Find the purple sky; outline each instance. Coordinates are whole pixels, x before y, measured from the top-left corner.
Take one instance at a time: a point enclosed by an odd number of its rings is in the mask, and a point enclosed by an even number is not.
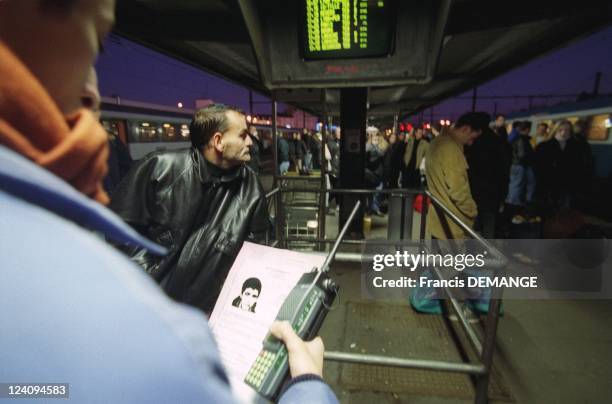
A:
[[[105,43],[104,53],[99,56],[96,67],[101,95],[110,97],[117,95],[121,98],[177,107],[177,102],[182,102],[186,108],[194,108],[196,99],[213,99],[214,101],[239,106],[248,111],[248,89],[166,56],[135,43],[116,36],[111,36]],[[256,104],[258,102],[270,100],[254,92],[254,109],[255,113],[270,114],[270,104]]]
[[[597,71],[602,72],[599,93],[612,93],[612,26],[581,40],[577,41],[563,48],[542,56],[478,87],[477,96],[484,96],[550,94],[578,94],[582,92],[592,92]],[[452,119],[464,112],[471,110],[472,104],[472,89],[458,97],[446,100],[434,107],[434,119]],[[508,113],[529,107],[528,98],[517,99],[477,100],[476,109],[493,113],[497,101],[497,112]],[[561,98],[549,99],[537,98],[532,101],[532,107],[553,104],[574,99]],[[429,121],[430,110],[425,110],[423,116]]]
[[[248,111],[248,93],[247,89],[119,37],[113,36],[106,41],[104,54],[100,56],[96,64],[102,96],[118,96],[127,99],[174,106],[180,101],[188,108],[193,108],[196,99],[211,99],[215,101],[239,106]],[[612,93],[612,26],[591,36],[533,61],[478,87],[478,96],[545,94],[575,94],[592,91],[596,71],[602,72],[600,93]],[[461,95],[470,99],[451,98],[433,107],[434,119],[453,119],[462,113],[471,109],[471,91]],[[477,109],[493,113],[497,101],[497,112],[507,113],[528,107],[528,99],[502,100],[483,100],[477,101]],[[270,103],[254,104],[254,112],[262,114],[270,114]],[[563,99],[533,99],[533,106],[557,103]],[[266,98],[255,93],[254,98],[255,102],[270,101]],[[423,117],[428,121],[432,111],[426,110]]]

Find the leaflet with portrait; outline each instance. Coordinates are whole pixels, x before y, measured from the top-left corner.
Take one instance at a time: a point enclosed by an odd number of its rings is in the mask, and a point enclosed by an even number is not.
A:
[[[262,342],[282,305],[288,295],[299,280],[302,274],[322,265],[326,256],[309,254],[273,248],[245,242],[228,275],[210,318],[209,324],[216,338],[221,358],[229,375],[234,393],[244,402],[256,402],[258,398],[254,391],[242,381],[262,348]]]

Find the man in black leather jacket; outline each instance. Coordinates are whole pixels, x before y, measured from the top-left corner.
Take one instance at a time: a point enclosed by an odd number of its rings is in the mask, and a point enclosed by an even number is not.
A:
[[[244,241],[259,241],[264,239],[269,223],[264,191],[255,173],[246,164],[250,159],[251,140],[248,135],[245,117],[240,110],[218,104],[214,104],[196,112],[190,126],[192,149],[151,153],[142,159],[131,169],[114,194],[111,206],[116,213],[145,236],[169,249],[169,254],[164,257],[154,256],[140,248],[125,248],[129,255],[160,283],[170,297],[208,312],[212,310],[228,272]]]

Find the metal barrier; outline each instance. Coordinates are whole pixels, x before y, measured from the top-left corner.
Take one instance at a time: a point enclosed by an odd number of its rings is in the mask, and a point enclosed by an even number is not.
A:
[[[318,189],[296,188],[285,188],[281,187],[280,193],[304,193],[308,192],[320,194],[361,195],[365,196],[379,194],[388,194],[393,196],[397,196],[401,198],[401,211],[400,215],[403,219],[408,213],[406,210],[406,198],[410,195],[416,195],[423,194],[424,189],[385,189],[381,190],[367,189]],[[324,244],[333,243],[335,239],[325,239],[325,215],[320,212],[325,212],[324,197],[320,197],[319,200],[320,205],[318,209],[319,211],[318,220],[319,218],[318,227],[324,231],[318,233],[316,240],[311,237],[306,238],[302,237],[287,237],[285,241],[317,241],[320,245],[318,250],[324,250]],[[405,231],[404,220],[400,221],[400,235],[399,239],[404,239]],[[364,241],[348,240],[343,240],[342,244],[362,244]],[[424,220],[422,220],[422,231],[424,231]],[[424,232],[420,238],[424,239]]]
[[[452,362],[398,358],[337,352],[326,352],[324,357],[328,360],[376,365],[401,367],[471,374],[476,378],[476,403],[486,403],[501,301],[501,290],[495,288],[490,304],[485,326],[483,342],[479,339],[477,333],[467,321],[459,304],[449,289],[445,289],[452,309],[458,317],[462,328],[466,333],[471,344],[479,358],[479,363]],[[336,240],[325,239],[325,197],[328,193],[365,194],[385,193],[402,195],[402,220],[401,239],[404,235],[403,220],[405,214],[405,196],[409,193],[422,193],[424,191],[399,189],[387,190],[371,190],[327,189],[326,178],[326,165],[322,163],[319,189],[307,189],[307,192],[315,192],[319,194],[318,225],[316,241],[319,250],[323,250],[326,244]],[[289,191],[284,188],[284,184],[303,178],[278,175],[279,163],[277,153],[278,148],[277,125],[277,101],[273,97],[272,106],[273,148],[274,162],[274,187],[280,187],[268,194],[270,198],[275,197],[275,218],[276,244],[282,248],[287,248],[288,237],[283,237],[282,231],[285,227],[282,200],[282,194]],[[469,235],[480,242],[487,250],[492,252],[498,261],[490,263],[492,268],[502,270],[508,261],[497,249],[473,231],[427,190],[424,194],[430,198],[436,209],[440,209]],[[425,237],[427,209],[427,202],[423,201],[420,231],[420,239],[421,247],[425,248]],[[322,133],[322,146],[327,143],[327,128],[328,118],[327,104],[323,102],[324,107]],[[336,260],[346,259],[351,262],[357,260],[355,254],[337,253]],[[343,243],[354,244],[363,244],[365,240],[347,240]],[[325,162],[325,147],[321,147],[320,162]],[[436,270],[436,275],[443,279],[441,271]],[[363,258],[360,254],[358,260]]]
[[[479,339],[477,334],[465,317],[458,301],[449,288],[443,288],[453,310],[459,319],[462,327],[466,333],[472,346],[480,360],[480,365],[484,367],[485,372],[478,376],[476,380],[476,403],[487,403],[487,395],[495,345],[502,295],[502,288],[493,288],[486,320],[484,327],[484,333],[483,342]],[[507,258],[494,246],[465,224],[436,197],[427,190],[426,195],[430,198],[435,208],[440,210],[470,236],[481,244],[494,255],[494,259],[489,259],[487,267],[495,272],[499,272],[504,270],[508,262]],[[445,279],[440,269],[434,268],[436,275],[441,279]]]
[[[273,203],[274,205],[275,212],[277,208],[278,202],[275,196],[280,193],[280,187],[276,187],[267,193],[265,195],[267,211],[270,216],[270,207]],[[276,236],[275,239],[271,244],[270,241],[270,227],[266,231],[265,240],[265,244],[268,246],[276,247],[279,241],[279,240]],[[274,228],[277,227],[275,223]],[[276,218],[276,212],[274,216]]]
[[[489,309],[484,326],[484,335],[481,340],[478,332],[466,319],[459,301],[448,287],[443,289],[450,307],[459,320],[459,324],[465,333],[472,348],[479,360],[474,363],[413,359],[329,351],[325,353],[324,358],[332,361],[396,367],[422,369],[436,371],[466,373],[474,376],[476,383],[475,403],[486,403],[491,371],[497,331],[502,293],[500,289],[494,289],[489,305]],[[487,260],[488,268],[498,271],[503,270],[508,262],[506,257],[493,245],[464,223],[437,198],[427,190],[403,189],[380,190],[364,189],[303,189],[297,188],[283,189],[281,184],[280,191],[274,191],[277,196],[277,202],[281,202],[280,196],[286,192],[303,192],[330,193],[356,195],[368,195],[377,193],[402,195],[402,217],[406,214],[404,210],[406,196],[412,194],[420,194],[429,198],[435,208],[442,212],[466,232],[471,237],[479,242],[487,251],[491,252]],[[424,197],[421,217],[420,236],[419,242],[421,247],[431,250],[431,246],[425,243],[426,218],[428,211],[428,206]],[[362,254],[348,253],[338,253],[336,257],[337,261],[361,262],[364,257]],[[320,235],[314,240],[322,245],[332,243],[336,239],[328,239]],[[343,240],[343,244],[363,245],[367,240]],[[288,241],[304,239],[299,237],[287,237],[278,243],[286,247]],[[438,268],[434,268],[434,272],[438,278],[445,279],[444,274]],[[325,217],[320,215],[319,219],[325,222]],[[323,203],[324,198],[320,197],[319,202]],[[277,220],[277,227],[283,224]]]

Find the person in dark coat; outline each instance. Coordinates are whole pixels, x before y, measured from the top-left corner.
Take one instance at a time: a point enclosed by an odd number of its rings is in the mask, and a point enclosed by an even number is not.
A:
[[[103,180],[104,188],[110,196],[112,196],[117,186],[129,171],[132,164],[132,160],[127,147],[120,138],[113,134],[109,134],[109,142],[108,140],[109,147],[108,170],[107,176]]]
[[[491,239],[496,237],[499,211],[504,201],[507,192],[509,178],[506,151],[506,140],[488,126],[489,115],[483,112],[478,114],[482,117],[480,127],[482,134],[471,145],[465,148],[465,153],[469,168],[468,173],[471,193],[478,209],[478,214],[475,224],[475,229],[480,231],[485,238]]]
[[[290,153],[290,148],[289,143],[283,136],[279,134],[277,141],[278,165],[279,175],[285,175],[289,169],[291,160]]]
[[[251,149],[250,147],[251,158],[247,165],[252,168],[255,173],[259,175],[261,168],[261,154],[263,151],[263,146],[258,134],[256,127],[253,125],[249,125],[248,130],[248,135],[252,142]]]
[[[322,146],[319,138],[319,134],[315,134],[310,136],[309,137],[310,149],[312,156],[312,169],[319,170],[321,169],[321,150]]]
[[[197,111],[190,125],[192,148],[151,153],[136,163],[116,189],[110,207],[125,221],[146,237],[166,247],[170,253],[164,257],[155,256],[142,249],[127,245],[123,247],[130,257],[155,279],[172,298],[198,308],[206,312],[211,312],[227,275],[244,241],[263,242],[270,225],[264,190],[257,175],[245,165],[250,159],[251,140],[248,133],[244,114],[238,109],[219,104],[213,104]]]
[[[546,217],[552,215],[561,209],[572,207],[578,197],[584,190],[584,184],[589,184],[592,177],[592,157],[588,143],[585,147],[586,141],[572,135],[572,124],[568,121],[562,121],[553,131],[553,135],[551,139],[538,145],[535,156],[535,164],[538,181],[537,197],[541,208]]]
[[[305,143],[302,139],[302,134],[298,132],[294,133],[295,151],[297,166],[296,166],[298,174],[305,174],[304,167],[304,162],[308,152],[309,152]]]

